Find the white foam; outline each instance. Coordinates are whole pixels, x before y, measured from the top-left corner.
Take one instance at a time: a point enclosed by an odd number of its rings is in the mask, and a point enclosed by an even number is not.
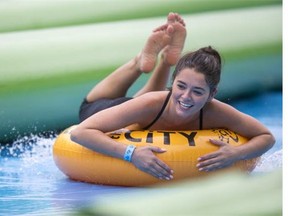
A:
[[[263,155],[262,155],[261,159],[259,163],[256,167],[253,172],[269,172],[277,169],[282,168],[282,149],[277,151],[276,151],[273,153],[272,154],[268,152]]]

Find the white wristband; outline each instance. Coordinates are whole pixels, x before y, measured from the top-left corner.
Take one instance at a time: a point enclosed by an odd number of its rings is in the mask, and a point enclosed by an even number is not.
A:
[[[123,158],[125,161],[131,162],[132,155],[136,147],[137,146],[132,145],[128,145],[127,147],[124,155]]]

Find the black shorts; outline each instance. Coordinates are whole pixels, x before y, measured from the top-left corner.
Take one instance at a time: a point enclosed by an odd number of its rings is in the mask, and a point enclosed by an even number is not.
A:
[[[121,98],[111,99],[104,98],[90,103],[85,99],[83,101],[80,107],[79,113],[79,117],[81,123],[83,121],[92,115],[102,110],[118,105],[131,99],[133,98],[131,97],[119,97]]]

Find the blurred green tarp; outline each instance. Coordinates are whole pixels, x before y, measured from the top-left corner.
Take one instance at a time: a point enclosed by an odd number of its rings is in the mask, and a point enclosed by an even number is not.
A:
[[[278,216],[282,215],[282,170],[277,170],[270,173],[248,176],[235,172],[222,174],[197,181],[186,181],[174,184],[169,184],[165,187],[150,188],[122,194],[111,195],[96,199],[94,203],[86,207],[79,210],[71,215],[88,215],[99,215],[103,216],[107,215],[130,216],[146,216],[177,215],[186,216],[190,215],[203,216],[213,215],[218,216]]]

